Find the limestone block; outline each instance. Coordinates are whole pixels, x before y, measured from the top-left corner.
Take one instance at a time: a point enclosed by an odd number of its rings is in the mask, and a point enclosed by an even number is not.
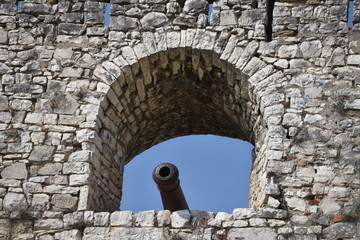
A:
[[[140,20],[140,21],[143,27],[146,28],[155,28],[160,27],[164,25],[168,22],[168,18],[167,17],[164,13],[155,12],[151,12],[147,14]]]
[[[3,28],[0,28],[0,44],[6,44],[8,41],[8,35],[7,31],[3,30]]]
[[[321,41],[317,40],[313,40],[315,41],[306,41],[301,43],[300,48],[303,57],[306,58],[313,58],[320,57],[321,53],[322,47]]]
[[[189,211],[187,210],[179,210],[181,211],[176,211],[171,214],[171,226],[174,228],[183,228],[187,226],[190,222],[191,215]]]
[[[166,239],[167,233],[168,235],[167,231],[162,228],[129,228],[119,227],[117,228],[112,228],[110,234],[109,233],[110,237],[109,239],[116,239],[137,240],[142,239],[153,240]],[[92,238],[95,239],[104,239],[106,238],[102,238],[98,237],[100,238]]]
[[[96,65],[96,61],[91,55],[86,53],[87,54],[85,54],[77,60],[76,65],[79,67],[83,68],[94,69]]]
[[[45,194],[34,194],[32,199],[31,206],[32,210],[41,211],[49,210],[50,204],[50,199],[49,195]]]
[[[84,213],[82,212],[72,212],[74,213],[69,213],[64,215],[63,219],[64,225],[64,227],[74,227],[83,225],[84,221]]]
[[[265,208],[260,208],[258,213],[257,216],[263,218],[282,219],[286,219],[287,217],[287,212],[288,211],[279,209]]]
[[[22,163],[15,163],[5,168],[4,168],[1,173],[1,177],[3,178],[18,179],[26,179],[28,173],[26,168],[26,164]]]
[[[6,96],[2,95],[0,95],[0,111],[6,110],[4,111],[8,110],[8,100]]]
[[[132,212],[130,211],[115,211],[117,212],[113,212],[110,217],[110,222],[111,226],[118,226],[131,227],[132,225]]]
[[[28,100],[24,100],[16,99],[13,101],[12,101],[11,105],[14,110],[23,111],[31,111],[32,109],[32,102]]]
[[[281,45],[279,49],[278,50],[278,56],[279,58],[283,58],[290,59],[295,58],[300,56],[300,50],[298,46],[299,45],[294,44],[292,45]]]
[[[140,23],[139,22],[136,18],[134,18],[123,16],[118,16],[116,17],[112,17],[110,20],[110,29],[117,31],[122,31],[126,32],[130,30],[134,29],[138,27]]]
[[[223,26],[233,25],[237,25],[237,19],[235,14],[233,10],[225,10],[220,12],[220,25]]]
[[[51,161],[51,159],[55,150],[55,147],[51,146],[35,146],[33,149],[29,158],[29,161],[34,162],[40,162]]]
[[[256,210],[252,208],[237,208],[233,210],[233,215],[234,219],[240,219],[238,220],[247,219],[256,216],[257,214]]]
[[[335,223],[328,227],[323,230],[323,236],[326,238],[333,239],[350,238],[354,237],[356,230],[355,224],[351,223],[342,222],[338,223]]]
[[[62,229],[63,227],[63,222],[61,219],[55,218],[46,218],[48,219],[44,219],[34,220],[34,229],[36,230],[45,229],[43,230],[56,229]]]
[[[63,174],[81,174],[90,173],[90,164],[86,162],[65,162],[63,165]]]
[[[278,208],[280,204],[280,202],[276,199],[270,196],[268,198],[267,206],[273,208]]]
[[[340,206],[335,200],[329,197],[325,197],[320,203],[319,206],[320,208],[323,212],[325,216],[333,216],[337,214],[341,207]]]
[[[80,78],[83,72],[83,69],[79,68],[67,67],[65,67],[59,76],[60,77],[64,77],[64,78],[68,77],[73,78]]]
[[[42,113],[27,113],[25,120],[25,123],[36,124],[42,124],[44,120],[44,117]]]
[[[12,212],[12,211],[16,211],[20,212],[24,211],[28,208],[28,204],[27,202],[24,194],[21,194],[9,192],[5,195],[3,202],[3,209]]]
[[[63,94],[61,93],[56,96],[54,100],[54,107],[53,109],[55,113],[62,114],[73,114],[79,106],[79,105],[77,102],[71,95],[67,94]]]
[[[346,54],[343,48],[339,47],[333,51],[333,52],[330,58],[328,63],[326,63],[330,66],[341,66],[345,65],[345,60]]]
[[[88,174],[73,174],[75,175],[70,175],[70,183],[69,181],[70,186],[74,186],[87,185],[89,182],[90,175]]]
[[[250,221],[249,222],[250,226],[255,227],[263,227],[267,226],[267,221],[266,219],[258,218],[252,218],[248,220]]]
[[[137,213],[136,217],[135,226],[146,227],[153,227],[154,225],[155,215],[155,211],[153,210],[149,210],[151,211],[145,211]]]
[[[24,192],[27,193],[41,193],[43,189],[42,190],[42,185],[40,183],[32,182],[25,182],[23,185]]]
[[[97,213],[94,213],[94,226],[108,226],[109,222],[109,219],[110,213],[106,212],[101,212]]]
[[[287,113],[284,115],[283,122],[282,122],[284,126],[288,126],[299,127],[302,121],[301,120],[301,115],[293,113]]]
[[[157,223],[158,227],[164,227],[169,226],[171,222],[170,221],[171,212],[168,210],[160,210],[157,214]]]
[[[82,238],[82,232],[80,230],[76,229],[72,230],[64,231],[57,233],[55,233],[55,239],[59,239],[60,240],[64,239],[71,240],[81,240]]]
[[[207,7],[208,9],[208,5],[207,1],[203,0],[186,0],[183,11],[186,13],[193,14],[206,13]]]
[[[106,237],[105,237],[108,233],[110,229],[107,227],[86,227],[84,231],[83,239],[93,240],[100,239],[106,239]],[[116,238],[118,239],[122,239],[121,236],[120,238]]]
[[[293,198],[285,198],[286,201],[289,207],[289,208],[300,211],[305,211],[306,209],[306,204],[304,200],[296,197],[291,197]]]
[[[263,239],[271,240],[275,240],[277,239],[277,235],[273,229],[267,228],[231,228],[228,233],[228,238],[226,239],[233,240],[239,239],[252,240],[265,240]]]
[[[49,163],[43,166],[43,167],[39,169],[38,174],[41,175],[56,175],[61,174],[62,168],[63,167],[61,163]]]
[[[52,198],[51,203],[52,204],[54,209],[57,210],[75,210],[77,205],[78,199],[77,197],[72,196],[69,194],[54,194]]]

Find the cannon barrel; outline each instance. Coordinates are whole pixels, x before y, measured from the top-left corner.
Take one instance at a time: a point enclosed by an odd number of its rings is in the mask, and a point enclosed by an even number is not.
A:
[[[180,185],[180,181],[178,177],[179,176],[179,172],[176,166],[172,164],[168,163],[162,163],[155,168],[153,172],[153,179],[157,185],[160,192],[163,204],[164,209],[173,212],[173,211],[189,209],[185,198]]]

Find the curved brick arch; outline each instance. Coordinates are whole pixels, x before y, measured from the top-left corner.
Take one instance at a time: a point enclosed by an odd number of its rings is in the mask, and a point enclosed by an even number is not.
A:
[[[106,162],[105,167],[116,165],[119,170],[136,155],[158,143],[174,137],[192,134],[213,134],[247,140],[256,146],[251,184],[252,188],[250,198],[252,206],[263,206],[266,196],[264,189],[271,180],[259,171],[266,172],[266,144],[267,128],[272,126],[263,116],[269,117],[274,114],[264,112],[264,107],[283,106],[285,99],[280,93],[268,99],[268,95],[277,81],[283,78],[283,74],[253,55],[260,45],[255,41],[241,47],[237,45],[240,38],[225,31],[219,33],[202,30],[188,30],[180,32],[155,33],[145,32],[141,42],[132,47],[123,47],[118,55],[111,60],[104,62],[95,69],[94,74],[100,81],[97,88],[106,93],[106,100],[101,103],[101,114],[98,118],[100,128],[98,134],[102,142],[102,149],[96,156],[101,156],[99,162]],[[107,209],[110,205],[106,201],[113,201],[112,205],[116,210],[120,195],[115,193],[111,197],[116,200],[107,199],[104,203],[94,202],[95,206]],[[106,187],[99,185],[95,195],[91,199],[105,199],[111,191]],[[104,181],[113,181],[107,186],[117,186],[120,190],[122,181],[117,175]],[[96,194],[102,194],[100,198]]]

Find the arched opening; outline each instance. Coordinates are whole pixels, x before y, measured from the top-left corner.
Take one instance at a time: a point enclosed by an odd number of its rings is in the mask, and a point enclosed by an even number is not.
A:
[[[235,208],[244,208],[248,207],[250,170],[252,163],[251,154],[253,147],[250,143],[240,140],[210,135],[193,135],[172,139],[154,146],[137,156],[125,166],[123,188],[123,197],[121,203],[121,210],[129,210],[136,212],[150,210],[159,210],[163,209],[159,192],[151,177],[152,171],[157,165],[165,162],[169,162],[174,164],[179,168],[181,185],[190,209],[201,209],[214,212],[231,212]]]
[[[176,137],[189,135],[210,134],[244,140],[254,145],[254,166],[251,174],[250,195],[250,207],[261,206],[266,202],[265,188],[271,176],[266,171],[267,155],[265,141],[271,141],[267,136],[267,125],[262,116],[264,110],[267,117],[274,114],[280,114],[284,99],[280,96],[267,101],[260,100],[255,94],[261,87],[264,95],[273,78],[269,75],[280,76],[272,66],[268,66],[258,58],[252,55],[258,44],[253,42],[242,48],[238,47],[233,54],[225,49],[227,41],[235,43],[239,41],[235,35],[231,35],[226,31],[219,34],[202,30],[186,30],[186,38],[182,38],[180,32],[162,33],[163,32],[143,33],[144,44],[139,44],[133,47],[123,47],[118,55],[110,61],[106,61],[94,71],[94,76],[102,81],[97,84],[98,91],[107,93],[101,104],[100,111],[97,115],[96,141],[94,146],[85,146],[94,152],[93,168],[94,183],[89,191],[88,208],[104,211],[113,211],[119,209],[124,166],[137,155],[157,144]],[[264,108],[278,103],[279,112]],[[248,78],[252,81],[260,81],[254,88]],[[88,98],[85,92],[84,99]]]

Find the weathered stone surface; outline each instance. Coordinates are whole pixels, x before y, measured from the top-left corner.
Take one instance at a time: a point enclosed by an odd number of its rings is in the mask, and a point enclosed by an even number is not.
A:
[[[140,21],[143,27],[147,28],[148,27],[160,27],[167,23],[168,21],[168,19],[165,14],[161,13],[153,12],[146,14]]]
[[[137,215],[135,223],[135,226],[148,227],[153,227],[154,225],[155,216],[155,212],[154,210],[150,210],[150,211],[139,212]]]
[[[186,0],[184,7],[184,12],[187,13],[191,13],[196,14],[204,12],[206,12],[207,6],[208,8],[208,3],[206,1],[202,0]]]
[[[33,197],[31,204],[31,208],[34,210],[42,211],[47,210],[49,210],[50,204],[49,199],[50,201],[50,199],[49,195],[45,194],[34,194]]]
[[[117,17],[111,18],[110,23],[110,28],[114,30],[120,31],[124,31],[125,32],[129,30],[134,29],[140,24],[138,20],[135,18],[128,17],[124,16],[119,16]]]
[[[18,179],[26,179],[28,174],[26,167],[26,164],[22,163],[15,163],[5,168],[4,168],[1,173],[1,177],[3,178]]]
[[[71,95],[67,94],[58,94],[54,100],[54,107],[53,109],[55,113],[62,114],[73,114],[79,106],[79,105],[76,101]]]
[[[75,210],[77,205],[78,199],[77,197],[72,196],[69,194],[54,194],[52,198],[51,203],[52,204],[54,209],[61,210]]]
[[[273,230],[269,228],[242,228],[238,229],[234,228],[230,229],[228,235],[228,239],[233,240],[239,239],[250,240],[258,240],[269,239],[273,240],[277,239],[277,235],[274,230]]]
[[[117,228],[114,228],[112,232],[110,234],[110,238],[113,239],[122,239],[135,240],[140,239],[146,236],[146,239],[150,240],[154,240],[163,239],[165,235],[166,236],[163,229],[161,228],[126,228],[121,227]]]
[[[55,147],[51,146],[35,146],[32,151],[29,158],[29,161],[36,162],[42,162],[51,161],[51,159],[55,150]]]
[[[174,228],[182,228],[189,224],[190,222],[191,215],[189,211],[187,210],[179,210],[181,211],[176,211],[171,214],[171,226]]]
[[[132,212],[130,211],[116,211],[118,212],[113,212],[110,217],[110,222],[111,226],[118,226],[131,227],[132,225]]]
[[[328,238],[350,238],[354,237],[356,230],[355,224],[351,223],[336,223],[324,229],[324,236]]]
[[[24,194],[14,193],[10,192],[6,194],[3,201],[3,206],[4,210],[12,212],[13,211],[21,212],[26,210],[28,208],[28,204],[27,202]]]

